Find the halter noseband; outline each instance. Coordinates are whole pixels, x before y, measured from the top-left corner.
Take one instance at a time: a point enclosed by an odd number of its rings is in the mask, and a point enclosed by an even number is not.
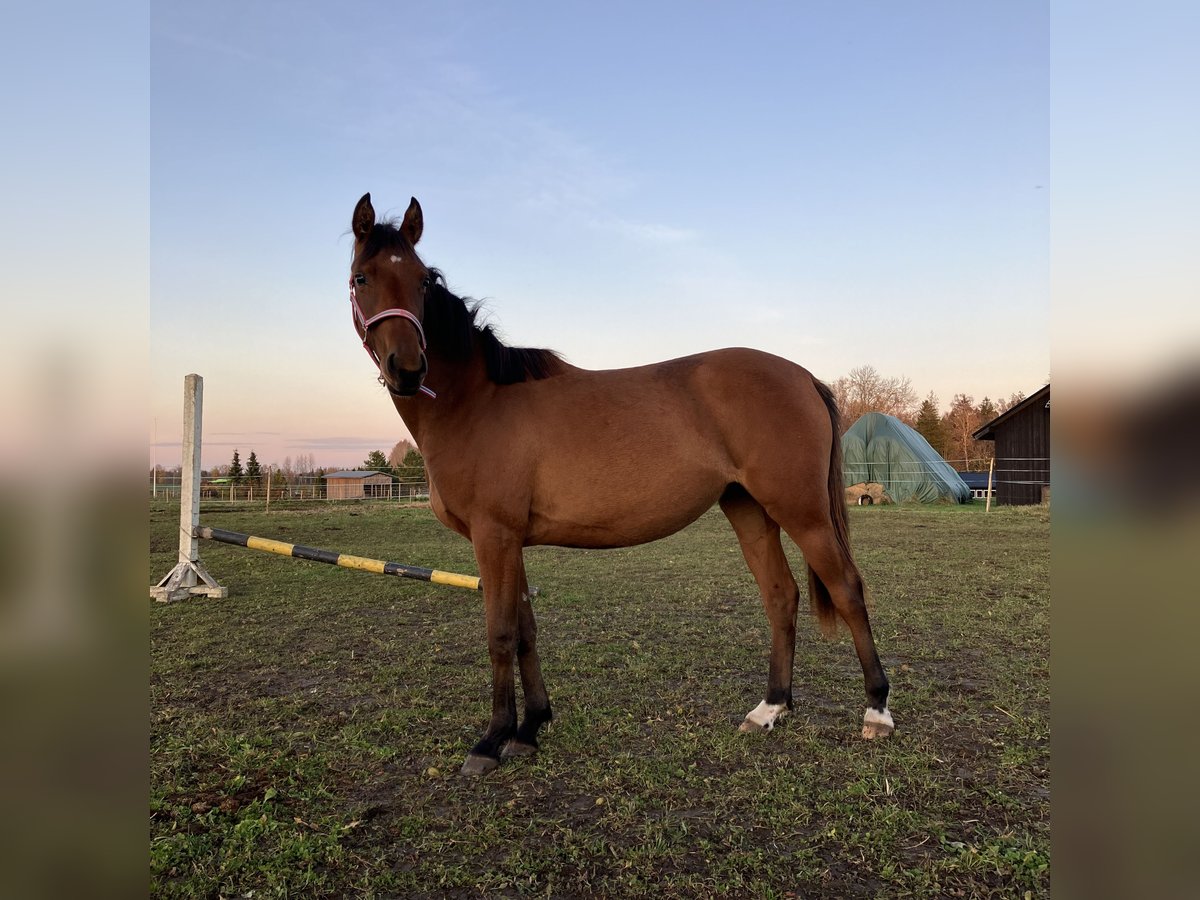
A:
[[[349,281],[350,297],[355,319],[362,331],[363,346],[379,370],[383,369],[378,356],[368,342],[369,329],[378,322],[393,317],[405,319],[413,324],[417,332],[420,349],[424,352],[427,345],[422,323],[417,316],[406,310],[398,308],[387,309],[368,318],[363,315],[357,300],[354,275]],[[437,395],[433,390],[422,384],[418,390],[434,399]],[[377,377],[381,385],[385,383],[382,373]]]

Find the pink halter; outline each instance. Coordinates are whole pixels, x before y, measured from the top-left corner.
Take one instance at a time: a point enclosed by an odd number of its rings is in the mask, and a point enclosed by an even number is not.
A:
[[[357,301],[355,283],[352,276],[349,283],[350,291],[350,297],[355,318],[362,331],[363,345],[377,368],[381,369],[381,362],[367,340],[369,329],[378,322],[388,318],[396,317],[408,320],[416,328],[420,347],[423,352],[427,345],[423,327],[417,316],[406,310],[398,308],[387,309],[368,318],[364,316]],[[422,384],[419,390],[432,398],[436,398],[436,392]],[[381,383],[385,383],[381,373],[378,379]]]

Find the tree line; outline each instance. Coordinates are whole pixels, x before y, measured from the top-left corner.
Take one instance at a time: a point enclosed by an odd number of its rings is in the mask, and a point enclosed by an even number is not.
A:
[[[403,483],[425,482],[426,478],[423,456],[411,442],[402,439],[387,456],[380,450],[371,451],[358,469],[386,474]],[[300,480],[323,484],[327,475],[342,470],[338,467],[317,467],[312,454],[300,454],[294,463],[289,455],[281,466],[272,466],[272,486],[284,486]],[[241,461],[239,449],[234,448],[230,464],[215,466],[201,474],[211,478],[225,478],[234,484],[265,484],[266,472],[252,449],[245,463]]]
[[[427,481],[423,457],[411,441],[401,440],[394,445],[390,453],[385,455],[382,450],[373,450],[362,464],[361,469],[390,474],[395,480],[405,483],[415,483]]]
[[[942,413],[937,396],[931,391],[920,403],[909,378],[902,376],[883,376],[873,366],[865,365],[856,368],[830,385],[840,410],[843,428],[848,428],[867,412],[880,412],[901,420],[920,433],[943,458],[960,470],[985,470],[994,449],[991,442],[975,441],[971,436],[979,427],[1022,401],[1026,397],[1020,390],[996,401],[987,396],[977,403],[970,394],[955,393],[948,411]],[[359,468],[384,473],[403,483],[427,482],[423,457],[412,441],[400,440],[387,455],[381,450],[372,450]],[[272,486],[284,486],[303,480],[324,484],[326,474],[340,469],[318,467],[312,454],[301,453],[294,459],[287,456],[281,466],[272,467]],[[262,484],[266,474],[253,449],[243,466],[238,449],[234,449],[230,464],[223,466],[217,465],[203,473],[207,477],[225,477],[235,484]]]
[[[830,385],[838,404],[844,428],[848,428],[867,412],[880,412],[901,420],[920,433],[941,456],[959,470],[986,470],[994,448],[992,442],[974,440],[971,436],[979,427],[1021,402],[1026,396],[1018,390],[1007,397],[994,400],[987,396],[977,403],[972,396],[964,393],[955,394],[948,411],[942,412],[937,396],[931,391],[920,403],[910,380],[903,376],[885,377],[869,364],[856,368]]]
[[[386,455],[380,450],[371,451],[358,469],[384,473],[403,483],[419,483],[427,481],[423,457],[411,441],[401,440],[392,449],[391,453]],[[324,485],[327,474],[343,470],[339,467],[318,467],[312,454],[301,453],[294,459],[289,455],[281,465],[269,466],[272,487],[285,487],[299,482]],[[258,460],[256,452],[253,448],[243,463],[239,448],[234,448],[230,463],[214,465],[201,471],[202,477],[208,479],[226,479],[233,485],[264,485],[268,469]],[[180,466],[169,468],[159,465],[150,473],[166,480],[179,478]]]

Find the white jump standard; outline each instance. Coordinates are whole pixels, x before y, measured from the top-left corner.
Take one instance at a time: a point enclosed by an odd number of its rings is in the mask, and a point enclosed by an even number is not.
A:
[[[218,584],[202,565],[199,556],[199,541],[203,539],[296,558],[379,574],[415,579],[482,592],[481,579],[476,577],[346,554],[200,525],[200,455],[202,439],[202,408],[203,380],[200,375],[190,374],[185,377],[183,459],[181,477],[181,511],[179,529],[179,563],[155,585],[150,587],[150,598],[164,603],[199,595],[220,599],[228,597],[228,588]],[[537,589],[530,586],[529,595],[536,596]]]

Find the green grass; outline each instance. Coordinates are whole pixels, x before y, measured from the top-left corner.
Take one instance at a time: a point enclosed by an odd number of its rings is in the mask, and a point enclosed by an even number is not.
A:
[[[807,620],[798,631],[795,712],[769,735],[741,735],[735,727],[765,691],[768,626],[731,529],[716,510],[676,536],[644,547],[598,552],[535,548],[527,552],[545,674],[556,716],[535,759],[509,761],[483,780],[456,774],[490,713],[490,681],[480,595],[205,543],[202,557],[232,596],[152,606],[151,879],[156,897],[497,896],[1044,896],[1049,888],[1049,515],[1041,509],[999,509],[985,515],[976,507],[879,507],[851,509],[853,544],[872,593],[872,623],[892,684],[897,734],[883,743],[861,741],[862,675],[847,634],[826,642]],[[474,574],[471,546],[441,527],[427,509],[349,503],[272,510],[217,503],[203,512],[206,524],[412,564]],[[173,565],[177,505],[152,510],[148,581]]]

